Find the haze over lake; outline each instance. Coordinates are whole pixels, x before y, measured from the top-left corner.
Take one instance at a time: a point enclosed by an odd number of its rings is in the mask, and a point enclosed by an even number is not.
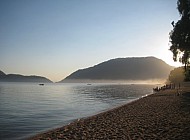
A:
[[[47,0],[0,0],[0,140],[17,140],[24,139],[42,132],[65,125],[79,118],[90,116],[135,100],[151,93],[154,86],[152,82],[165,82],[174,66],[181,66],[181,64],[173,61],[172,54],[169,50],[169,33],[173,27],[170,22],[178,20],[179,16],[176,10],[176,4],[177,0],[147,0],[143,1],[135,0]],[[152,85],[144,84],[148,81]]]

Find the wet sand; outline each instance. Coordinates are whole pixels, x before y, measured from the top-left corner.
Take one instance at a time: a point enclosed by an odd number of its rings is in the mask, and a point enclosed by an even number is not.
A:
[[[103,139],[101,140],[112,139],[133,140],[142,139],[146,140],[149,139],[153,140],[168,139],[179,140],[186,139],[190,139],[190,94],[189,90],[184,91],[180,91],[180,95],[178,97],[175,90],[165,90],[140,99],[131,103],[122,106],[105,112],[100,114],[83,119],[78,120],[70,124],[65,126],[36,136],[30,139],[35,140],[53,140],[57,139],[70,140],[88,140]]]

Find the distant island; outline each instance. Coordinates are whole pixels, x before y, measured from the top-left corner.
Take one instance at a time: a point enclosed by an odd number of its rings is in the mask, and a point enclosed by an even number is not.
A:
[[[174,69],[175,68],[167,64],[162,60],[154,57],[133,57],[131,58],[121,58],[113,59],[85,69],[80,69],[70,75],[64,79],[59,82],[71,82],[77,80],[144,80],[163,79],[167,79],[170,72],[170,71]]]
[[[29,82],[44,83],[52,83],[52,81],[44,77],[38,76],[25,76],[17,74],[6,74],[0,70],[0,82]]]

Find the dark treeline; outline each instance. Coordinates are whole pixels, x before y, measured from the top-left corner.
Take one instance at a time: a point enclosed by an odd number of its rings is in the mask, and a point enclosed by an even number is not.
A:
[[[172,23],[173,29],[170,33],[170,40],[171,44],[170,49],[172,52],[174,61],[178,61],[184,64],[185,74],[185,81],[190,81],[190,66],[189,68],[190,60],[190,0],[178,0],[177,4],[177,8],[180,15],[180,19],[175,23],[174,20]]]

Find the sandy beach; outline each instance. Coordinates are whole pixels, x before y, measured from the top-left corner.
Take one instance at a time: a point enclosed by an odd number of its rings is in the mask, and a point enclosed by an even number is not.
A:
[[[131,103],[122,106],[99,114],[94,116],[78,120],[70,124],[54,130],[38,135],[29,139],[33,140],[53,140],[57,139],[70,140],[83,140],[103,139],[101,140],[110,139],[134,140],[141,139],[149,139],[154,140],[167,139],[179,140],[190,139],[190,90],[186,88],[182,89],[184,90],[180,90],[180,96],[177,95],[177,90],[167,90],[156,93],[140,99]]]

